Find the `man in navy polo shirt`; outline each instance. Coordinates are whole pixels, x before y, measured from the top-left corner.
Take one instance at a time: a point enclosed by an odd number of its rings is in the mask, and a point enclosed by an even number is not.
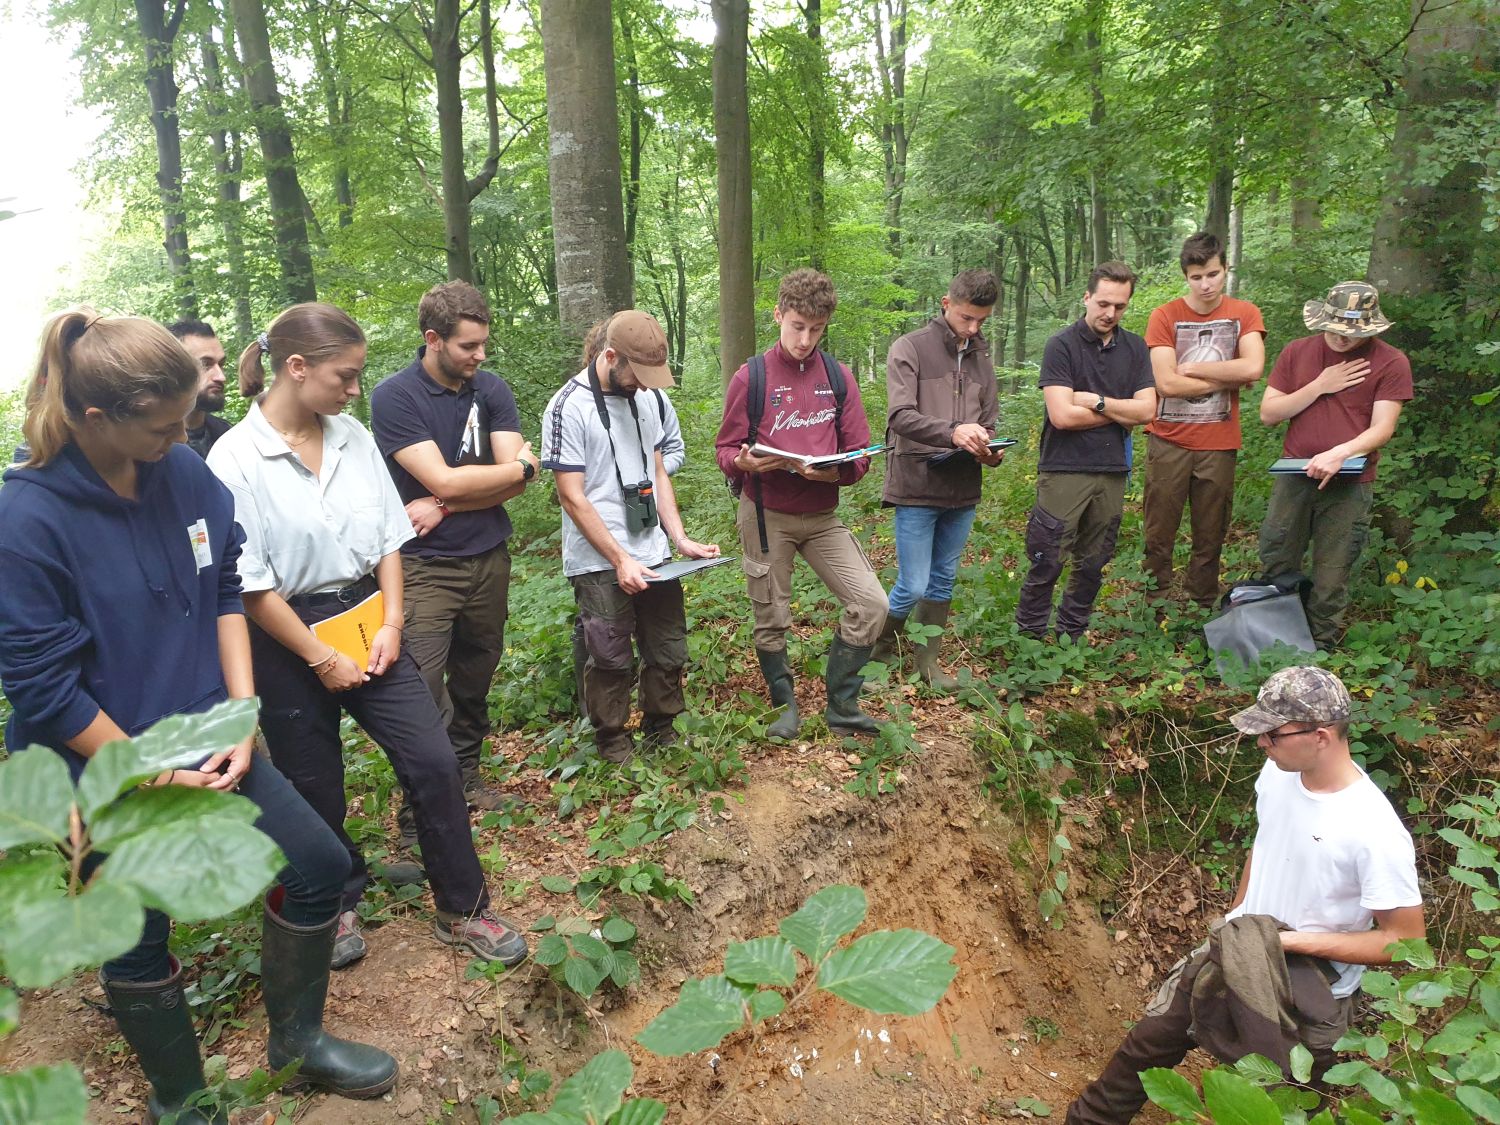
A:
[[[1045,402],[1036,502],[1027,524],[1026,551],[1030,565],[1019,596],[1015,622],[1023,633],[1041,638],[1052,621],[1054,588],[1067,561],[1071,560],[1072,573],[1057,612],[1056,631],[1081,641],[1102,583],[1102,573],[1115,551],[1129,468],[1129,430],[1154,418],[1157,400],[1148,350],[1142,338],[1119,327],[1134,290],[1135,275],[1122,261],[1100,263],[1090,274],[1081,319],[1048,339],[1039,378]]]
[[[491,316],[483,294],[464,281],[433,286],[419,302],[419,325],[425,341],[412,364],[382,381],[370,396],[372,431],[419,536],[402,547],[405,588],[405,646],[417,663],[445,721],[463,777],[466,798],[477,808],[498,807],[498,793],[483,784],[479,771],[481,751],[490,727],[486,697],[502,653],[511,563],[506,544],[512,530],[503,502],[520,494],[536,473],[537,460],[523,439],[514,395],[503,378],[481,369]],[[399,811],[403,845],[416,840],[408,805]]]

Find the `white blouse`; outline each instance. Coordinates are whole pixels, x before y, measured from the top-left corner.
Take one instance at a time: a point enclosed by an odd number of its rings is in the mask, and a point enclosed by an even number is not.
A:
[[[322,416],[324,446],[321,476],[314,475],[253,403],[243,421],[224,434],[209,452],[208,465],[233,494],[237,521],[246,535],[238,567],[245,593],[272,590],[284,597],[329,591],[352,583],[371,573],[380,559],[414,537],[413,527],[371,435],[352,415]]]

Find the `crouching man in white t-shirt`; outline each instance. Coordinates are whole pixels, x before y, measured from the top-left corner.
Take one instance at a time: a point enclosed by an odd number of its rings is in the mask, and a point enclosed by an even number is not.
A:
[[[1293,667],[1272,675],[1261,688],[1256,704],[1231,718],[1238,731],[1255,737],[1268,759],[1256,783],[1257,834],[1227,919],[1266,914],[1290,926],[1280,934],[1284,954],[1304,954],[1329,962],[1325,975],[1336,1003],[1336,1018],[1303,1039],[1315,1058],[1314,1078],[1334,1062],[1332,1046],[1344,1032],[1365,965],[1389,964],[1391,943],[1426,935],[1411,838],[1389,801],[1352,760],[1348,743],[1351,698],[1339,678],[1318,667]],[[1102,1073],[1068,1108],[1067,1125],[1121,1125],[1133,1117],[1147,1100],[1138,1075],[1147,1068],[1176,1066],[1193,1046],[1193,981],[1202,958],[1189,962],[1170,990],[1165,989],[1127,1036]]]

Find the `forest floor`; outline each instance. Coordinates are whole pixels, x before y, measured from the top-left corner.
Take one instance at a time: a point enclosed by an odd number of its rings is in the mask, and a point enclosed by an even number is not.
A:
[[[1192,864],[1137,853],[1123,874],[1097,874],[1090,857],[1111,847],[1091,797],[1068,803],[1071,881],[1060,929],[1044,923],[1037,910],[1037,856],[1045,853],[1044,825],[1012,823],[985,792],[980,764],[968,741],[971,713],[950,701],[911,699],[921,753],[905,761],[898,791],[872,800],[842,790],[853,770],[847,749],[830,741],[744,749],[750,772],[717,814],[706,806],[694,826],[671,836],[655,853],[667,873],[688,883],[692,903],[615,897],[616,907],[638,927],[642,982],[622,992],[608,985],[586,1003],[532,962],[498,982],[465,978],[466,961],[431,938],[426,914],[411,910],[368,930],[369,956],[332,979],[326,1021],[331,1030],[390,1049],[402,1063],[401,1081],[386,1098],[364,1103],[317,1095],[300,1100],[294,1120],[311,1123],[474,1121],[476,1099],[493,1096],[509,1114],[526,1108],[502,1076],[500,1043],[559,1081],[607,1045],[626,1049],[636,1065],[633,1092],[667,1102],[671,1122],[801,1123],[977,1122],[1061,1113],[1075,1092],[1096,1073],[1168,964],[1193,943],[1222,899]],[[720,971],[726,942],[768,934],[813,891],[839,881],[864,887],[872,908],[864,929],[913,927],[954,945],[959,975],[936,1010],[917,1018],[876,1017],[819,993],[751,1033],[735,1033],[715,1052],[672,1060],[654,1056],[633,1043],[632,1036],[672,1001],[686,978]],[[4,1068],[70,1060],[80,1066],[93,1093],[90,1121],[117,1122],[142,1117],[147,1085],[109,1020],[91,1006],[103,996],[92,976],[25,996],[21,1030],[0,1046]],[[505,879],[532,881],[524,897],[501,908],[523,925],[577,904],[542,891],[534,881],[550,874],[574,878],[590,865],[583,819],[538,822],[504,835]],[[234,1079],[264,1064],[264,1013],[252,1003],[214,1045]],[[524,801],[543,800],[551,782],[536,771],[521,771],[505,784],[508,792]],[[1106,929],[1092,903],[1099,897],[1125,904]],[[501,736],[496,751],[524,757],[529,746],[518,736]],[[236,1122],[262,1121],[255,1111],[240,1111]]]

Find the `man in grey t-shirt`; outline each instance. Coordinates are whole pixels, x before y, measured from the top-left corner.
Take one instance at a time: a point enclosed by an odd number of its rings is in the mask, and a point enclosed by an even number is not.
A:
[[[593,726],[600,754],[615,763],[629,760],[635,747],[626,729],[635,675],[632,637],[639,649],[643,732],[648,748],[672,742],[674,720],[684,709],[681,673],[687,657],[685,613],[680,581],[655,581],[655,568],[670,559],[672,545],[687,559],[717,557],[718,545],[699,543],[686,537],[662,454],[663,426],[654,402],[636,401],[638,389],[673,386],[664,333],[654,317],[630,309],[610,318],[604,347],[585,370],[565,384],[551,399],[543,415],[542,466],[554,473],[563,514],[563,571],[573,585],[588,655],[583,674],[584,707]]]

